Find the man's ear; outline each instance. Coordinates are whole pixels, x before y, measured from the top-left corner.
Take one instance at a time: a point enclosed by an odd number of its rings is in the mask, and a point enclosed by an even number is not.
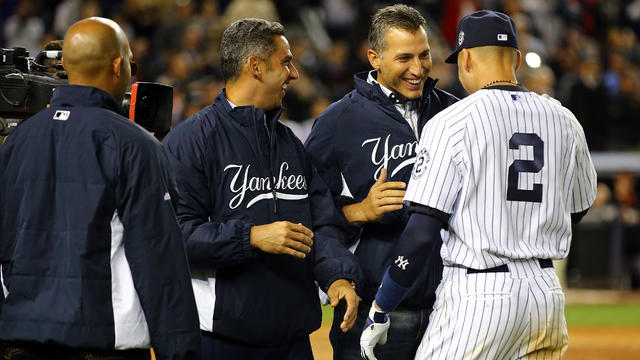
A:
[[[520,50],[516,50],[515,68],[514,72],[517,72],[521,65],[522,65],[522,61],[523,59],[522,54]]]
[[[367,52],[368,59],[371,65],[374,69],[379,70],[380,68],[380,60],[381,60],[380,56],[375,50],[371,49],[370,48]]]
[[[467,49],[463,49],[458,53],[459,63],[459,64],[465,72],[469,72],[471,70],[472,66],[472,59],[471,52]]]
[[[112,65],[113,71],[116,77],[120,77],[121,75],[121,70],[123,58],[123,56],[118,56],[112,61]]]
[[[261,60],[254,56],[250,56],[247,60],[245,66],[247,66],[249,72],[254,78],[259,79],[262,77],[262,72],[264,69],[265,65]]]

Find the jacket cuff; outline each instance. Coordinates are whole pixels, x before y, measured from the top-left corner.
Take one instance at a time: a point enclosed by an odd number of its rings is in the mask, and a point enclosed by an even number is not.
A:
[[[247,258],[253,258],[257,255],[253,250],[250,244],[250,238],[251,228],[255,225],[252,223],[243,223],[241,231],[242,237],[241,244],[242,242],[242,251],[243,255]]]
[[[338,207],[341,208],[346,205],[349,205],[357,203],[359,201],[357,201],[352,197],[341,195],[334,199],[335,202]]]
[[[329,288],[336,280],[343,279],[350,281],[354,287],[357,293],[359,289],[362,289],[362,283],[360,277],[355,274],[349,273],[337,273],[328,277],[328,281],[324,284],[320,284],[324,292],[327,293]]]
[[[347,247],[351,246],[359,237],[362,230],[362,225],[357,225],[350,222],[346,219],[342,210],[344,206],[353,204],[358,203],[354,198],[345,196],[339,196],[334,199],[336,206],[339,210],[340,218],[342,222],[342,226],[344,230],[346,238],[348,241]]]

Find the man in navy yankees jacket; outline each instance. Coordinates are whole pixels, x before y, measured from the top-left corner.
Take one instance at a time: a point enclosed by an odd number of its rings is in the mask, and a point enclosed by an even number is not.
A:
[[[365,286],[359,293],[362,299],[355,330],[345,334],[337,331],[338,322],[334,322],[330,336],[336,359],[360,359],[359,338],[371,304],[386,268],[395,261],[403,260],[390,258],[397,241],[408,220],[408,215],[402,208],[402,201],[415,159],[415,151],[422,128],[431,117],[457,100],[454,96],[434,87],[437,81],[428,77],[431,66],[431,58],[424,19],[418,11],[405,5],[394,5],[379,10],[374,16],[369,32],[369,61],[375,70],[354,75],[355,89],[319,116],[305,145],[320,174],[329,186],[336,201],[350,224],[352,244],[365,273]],[[389,346],[380,346],[377,351],[381,359],[412,359],[426,327],[442,269],[438,246],[433,246],[431,261],[424,269],[398,310],[392,314]],[[338,307],[336,314],[338,320],[344,310]]]
[[[153,345],[157,359],[197,359],[201,347],[197,314],[184,246],[172,202],[177,200],[168,160],[160,143],[143,129],[120,114],[122,101],[130,79],[132,54],[124,31],[113,21],[101,18],[90,18],[76,23],[66,33],[63,50],[63,64],[68,74],[70,84],[56,88],[49,108],[40,112],[20,125],[0,148],[0,255],[4,301],[0,318],[0,338],[8,344],[2,359],[150,359],[149,347]]]
[[[288,128],[278,121],[287,85],[299,77],[281,24],[258,19],[244,19],[231,24],[224,32],[221,45],[221,63],[226,86],[212,104],[175,128],[164,141],[177,177],[180,193],[179,217],[192,270],[192,278],[203,334],[203,354],[206,359],[313,359],[308,335],[321,325],[321,312],[315,280],[328,294],[334,307],[342,299],[346,300],[347,312],[340,320],[342,330],[346,331],[354,325],[358,300],[352,285],[360,281],[361,272],[356,259],[342,244],[344,233],[337,225],[340,220],[330,192],[306,156],[303,145]]]

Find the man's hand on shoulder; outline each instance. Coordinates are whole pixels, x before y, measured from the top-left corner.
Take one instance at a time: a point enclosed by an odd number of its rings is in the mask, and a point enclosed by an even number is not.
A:
[[[304,259],[310,251],[313,244],[313,232],[309,229],[300,223],[296,224],[286,221],[281,221],[268,224],[253,226],[250,232],[250,246],[267,253],[278,254],[284,254]]]
[[[378,344],[385,344],[387,341],[387,334],[390,324],[388,313],[384,312],[376,306],[375,302],[373,302],[364,328],[360,338],[361,356],[363,360],[377,360],[373,351],[374,347]]]
[[[357,315],[357,311],[359,302],[359,298],[355,291],[353,283],[345,279],[338,279],[331,284],[327,292],[331,306],[335,308],[339,303],[342,300],[346,301],[347,308],[340,327],[343,332],[347,332],[354,325]]]
[[[405,193],[406,183],[397,181],[395,182],[386,182],[387,170],[383,168],[380,173],[379,177],[370,189],[366,198],[359,203],[343,206],[343,213],[349,222],[356,224],[379,221],[383,215],[389,212],[402,209],[402,203]]]

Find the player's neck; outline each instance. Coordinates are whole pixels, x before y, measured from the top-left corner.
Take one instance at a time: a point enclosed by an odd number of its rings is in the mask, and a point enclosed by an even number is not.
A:
[[[480,72],[484,76],[479,76],[474,83],[475,91],[479,90],[494,86],[507,85],[514,85],[518,86],[519,84],[515,75],[512,69],[507,70],[493,69],[488,69],[485,71]]]
[[[494,80],[487,83],[481,87],[481,89],[485,89],[490,87],[502,85],[511,85],[518,86],[520,85],[517,81],[513,80],[508,80],[504,79],[506,80]]]

